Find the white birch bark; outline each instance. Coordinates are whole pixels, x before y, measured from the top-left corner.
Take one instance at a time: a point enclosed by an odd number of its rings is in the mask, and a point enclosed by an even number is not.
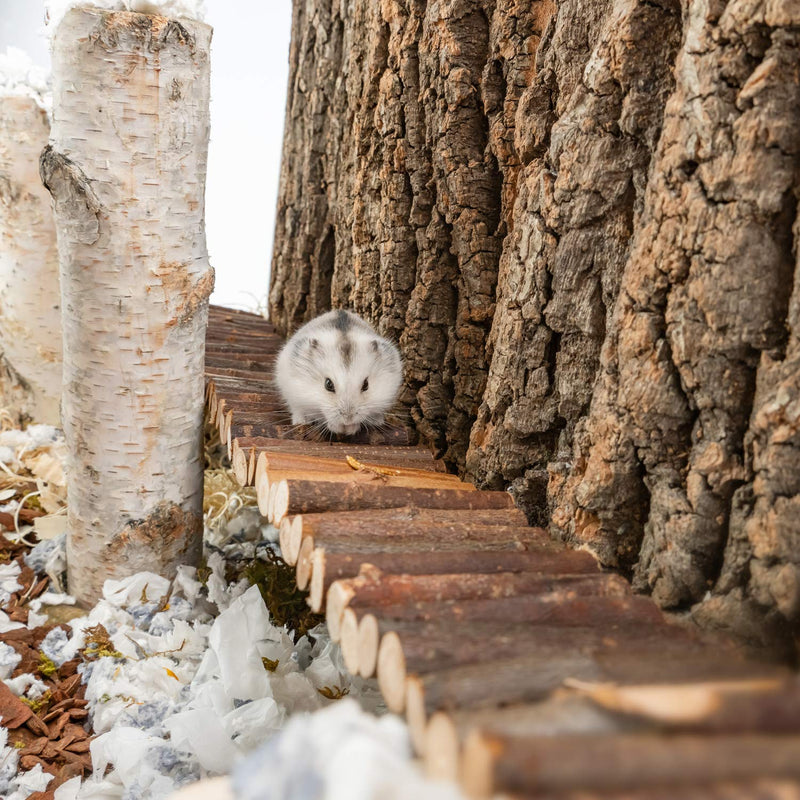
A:
[[[209,56],[211,28],[201,22],[80,7],[67,12],[55,33],[53,51],[54,111],[50,145],[41,156],[42,177],[54,198],[61,271],[64,343],[63,423],[70,456],[68,471],[69,536],[67,549],[69,590],[85,605],[95,602],[107,578],[118,578],[146,569],[171,577],[179,563],[196,563],[202,547],[202,431],[204,384],[204,338],[213,273],[208,263],[204,226],[204,194],[209,126]]]
[[[50,127],[46,113],[31,96],[0,96],[0,406],[8,410],[20,422],[27,420],[58,425],[61,388],[61,334],[60,299],[56,237],[50,198],[39,177],[39,156],[48,139]]]

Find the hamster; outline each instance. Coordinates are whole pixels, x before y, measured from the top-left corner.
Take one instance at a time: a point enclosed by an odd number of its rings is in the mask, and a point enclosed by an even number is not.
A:
[[[351,311],[335,310],[318,317],[305,324],[290,338],[278,356],[275,373],[276,386],[292,415],[292,424],[321,424],[334,434],[354,434],[363,426],[375,426],[383,423],[385,414],[395,402],[402,380],[402,362],[396,346],[376,333],[368,323]]]

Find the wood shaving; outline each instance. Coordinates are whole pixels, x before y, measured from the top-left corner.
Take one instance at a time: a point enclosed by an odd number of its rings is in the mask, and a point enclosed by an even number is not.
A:
[[[364,473],[368,473],[384,482],[389,477],[398,476],[401,474],[399,470],[372,465],[367,465],[348,455],[345,457],[348,464],[353,470]]]

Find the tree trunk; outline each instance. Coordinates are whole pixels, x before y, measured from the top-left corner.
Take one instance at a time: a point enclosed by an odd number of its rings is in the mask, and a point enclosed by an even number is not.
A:
[[[10,411],[18,422],[31,421],[58,426],[61,388],[61,329],[60,298],[56,236],[50,198],[39,177],[39,156],[49,137],[50,125],[46,112],[33,98],[21,96],[0,96],[0,299],[0,406]]]
[[[749,0],[709,4],[700,0],[541,0],[357,0],[346,7],[330,0],[295,3],[289,98],[271,290],[271,319],[283,334],[330,306],[351,306],[400,343],[406,367],[402,399],[419,431],[453,465],[483,488],[510,487],[533,524],[551,525],[557,536],[591,547],[606,564],[625,570],[665,608],[695,608],[695,619],[763,640],[800,624],[800,288],[796,276],[800,106],[800,17],[789,3]]]
[[[68,475],[69,499],[68,575],[70,591],[85,603],[93,603],[105,580],[147,569],[169,576],[179,564],[195,562],[200,556],[202,525],[202,447],[204,337],[213,273],[208,264],[204,233],[204,191],[208,134],[210,27],[193,21],[85,8],[69,11],[56,30],[53,55],[54,113],[51,144],[41,156],[42,179],[53,195],[58,232],[64,314],[64,428],[70,455]]]

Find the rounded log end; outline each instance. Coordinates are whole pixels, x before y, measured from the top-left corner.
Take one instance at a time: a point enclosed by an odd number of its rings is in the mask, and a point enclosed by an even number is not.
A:
[[[459,762],[460,750],[457,730],[450,716],[443,712],[436,712],[431,718],[424,733],[424,757],[426,774],[432,779],[436,780],[457,781],[459,776]]]
[[[316,548],[312,554],[312,566],[308,601],[309,605],[314,612],[319,613],[322,609],[324,600],[325,556],[325,552],[323,548]]]
[[[289,486],[287,480],[280,480],[277,485],[275,500],[273,507],[273,524],[277,524],[288,514],[289,506]]]
[[[279,544],[282,557],[287,564],[291,566],[296,562],[291,560],[289,539],[291,528],[291,521],[289,518],[285,518],[278,526],[279,534]]]
[[[225,427],[220,429],[220,440],[225,443],[227,447],[227,451],[229,459],[232,458],[232,446],[231,423],[229,418]],[[232,417],[232,413],[231,411],[230,417]]]
[[[227,401],[223,398],[218,400],[213,419],[215,425],[222,434],[224,430],[225,413],[227,405]]]
[[[240,486],[246,486],[248,477],[248,466],[246,453],[234,441],[233,446],[232,467],[235,478]]]
[[[472,800],[487,800],[493,795],[494,787],[494,773],[497,747],[488,739],[478,731],[473,731],[467,737],[464,745],[460,770],[460,783],[465,794]]]
[[[259,512],[263,517],[268,518],[268,509],[270,485],[268,481],[265,477],[260,480],[257,471],[256,478],[256,492],[258,508]]]
[[[216,415],[218,404],[218,398],[215,386],[212,380],[209,380],[206,393],[207,416],[209,424],[213,424],[216,428]]]
[[[418,677],[413,675],[406,678],[406,696],[405,700],[406,704],[405,714],[410,736],[415,752],[424,757],[426,745],[427,715],[425,704],[424,689]]]
[[[326,620],[332,641],[338,642],[340,638],[341,624],[343,614],[352,596],[352,590],[345,586],[340,581],[332,583],[327,593],[326,604]]]
[[[250,448],[247,454],[247,485],[253,486],[255,473],[255,448]]]
[[[277,493],[277,484],[271,483],[268,495],[267,506],[267,520],[274,525],[278,525],[281,523],[275,520],[275,500]],[[296,553],[294,556],[294,563],[296,563]]]
[[[377,669],[378,685],[390,711],[401,713],[405,706],[406,684],[406,665],[401,641],[399,636],[394,630],[383,635],[378,652]]]
[[[302,542],[297,560],[296,575],[296,582],[299,589],[304,590],[307,588],[312,571],[312,556],[314,548],[313,538],[306,537]]]
[[[299,558],[303,543],[303,520],[302,515],[297,515],[291,518],[291,523],[287,537],[287,543],[289,555],[294,559],[295,564]],[[313,538],[309,537],[310,541],[313,549]]]
[[[358,642],[359,654],[359,674],[367,679],[375,675],[379,643],[379,627],[377,619],[373,614],[365,614],[359,622]]]
[[[359,627],[357,616],[352,609],[348,608],[343,611],[340,635],[340,643],[343,659],[346,667],[351,674],[357,675],[359,671],[358,631]]]

